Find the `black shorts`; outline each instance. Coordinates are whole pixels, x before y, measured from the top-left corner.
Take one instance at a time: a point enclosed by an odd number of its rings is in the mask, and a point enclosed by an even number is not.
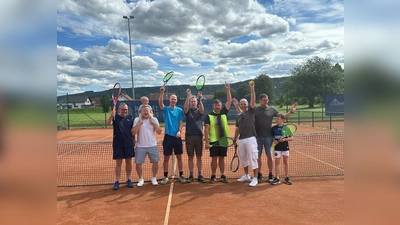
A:
[[[203,152],[202,150],[203,148],[203,136],[201,135],[186,135],[185,137],[186,149],[188,156],[194,156],[195,152],[196,154],[196,156],[202,156]]]
[[[172,154],[172,150],[174,150],[174,154],[177,155],[179,155],[183,153],[182,140],[183,139],[179,138],[165,134],[164,136],[163,145],[163,153],[165,156],[169,156]]]
[[[227,155],[227,150],[228,148],[226,147],[218,146],[214,146],[210,148],[210,157],[221,156],[222,156],[226,157]],[[211,142],[210,145],[217,143],[215,142]]]
[[[113,158],[114,160],[117,159],[131,158],[135,156],[134,148],[133,146],[129,147],[122,147],[116,146],[118,147],[113,146]]]

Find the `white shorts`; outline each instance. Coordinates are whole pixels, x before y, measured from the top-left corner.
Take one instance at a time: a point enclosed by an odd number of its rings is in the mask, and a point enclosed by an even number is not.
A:
[[[274,153],[275,157],[275,158],[279,158],[283,155],[284,156],[289,156],[289,151],[276,151],[275,149],[275,155]]]
[[[241,139],[239,140],[238,147],[239,156],[242,163],[242,166],[245,167],[250,166],[251,169],[257,169],[258,167],[258,153],[257,142],[256,137],[248,137],[250,138]]]

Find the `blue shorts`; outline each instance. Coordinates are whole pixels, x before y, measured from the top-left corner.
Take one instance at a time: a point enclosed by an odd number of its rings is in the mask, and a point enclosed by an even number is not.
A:
[[[113,158],[114,160],[117,159],[131,158],[135,156],[134,148],[133,146],[129,147],[118,147],[113,146]]]
[[[262,155],[262,151],[263,147],[265,148],[265,152],[267,156],[271,156],[272,152],[271,154],[272,137],[256,137],[257,141],[258,155],[260,156]]]
[[[163,146],[163,153],[165,156],[169,156],[172,155],[172,150],[174,150],[174,154],[177,155],[179,155],[183,153],[182,139],[174,136],[171,136],[166,134],[164,135]]]

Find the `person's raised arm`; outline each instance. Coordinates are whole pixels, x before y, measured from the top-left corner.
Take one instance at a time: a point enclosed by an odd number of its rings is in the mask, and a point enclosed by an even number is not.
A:
[[[229,110],[231,106],[232,96],[231,98],[230,86],[229,84],[225,82],[226,95],[227,101],[225,104],[226,109]]]
[[[187,114],[189,110],[189,103],[191,94],[191,90],[189,89],[186,90],[187,95],[186,98],[184,105],[184,113]]]
[[[296,101],[292,106],[290,111],[286,113],[285,117],[286,119],[290,117],[291,115],[295,113],[298,103]]]
[[[160,110],[163,110],[164,109],[163,98],[164,96],[165,88],[163,85],[160,89],[159,104]]]
[[[251,99],[250,100],[250,107],[254,109],[255,107],[255,86],[254,82],[250,82],[249,84],[250,88]]]
[[[242,110],[240,108],[239,103],[236,98],[232,98],[232,103],[233,103],[238,114],[241,114],[242,112]]]
[[[199,105],[199,110],[200,114],[204,114],[204,106],[202,102],[202,92],[200,92],[198,93]]]
[[[109,117],[108,118],[106,123],[108,127],[109,126],[113,123],[113,120],[115,116],[116,112],[112,110]]]

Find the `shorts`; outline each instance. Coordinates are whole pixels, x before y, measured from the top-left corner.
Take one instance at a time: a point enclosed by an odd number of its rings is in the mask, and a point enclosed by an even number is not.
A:
[[[183,153],[182,140],[183,139],[179,138],[165,134],[164,136],[163,145],[163,153],[165,156],[169,156],[172,155],[172,150],[174,150],[174,154],[177,155],[179,155]]]
[[[194,156],[195,152],[196,154],[196,156],[202,156],[203,150],[202,152],[203,146],[203,136],[201,135],[186,135],[185,138],[186,145],[186,149],[188,156]]]
[[[113,146],[113,158],[114,160],[117,159],[131,158],[135,156],[135,154],[133,146],[127,147],[125,147]]]
[[[272,154],[271,148],[272,142],[272,137],[257,137],[257,141],[258,155],[260,156],[262,155],[262,151],[263,147],[265,148],[265,152],[267,156],[271,156]]]
[[[227,155],[227,150],[228,148],[226,147],[218,146],[214,146],[210,148],[210,157],[221,156],[222,156],[226,157]],[[217,143],[215,142],[211,142],[210,145]]]
[[[284,156],[289,156],[289,151],[279,151],[275,150],[275,158],[279,158],[283,155]]]
[[[152,146],[154,147],[136,147],[136,152],[135,163],[138,164],[143,164],[145,161],[146,154],[147,154],[149,158],[151,163],[155,162],[159,162],[160,160],[158,148],[157,146]]]

